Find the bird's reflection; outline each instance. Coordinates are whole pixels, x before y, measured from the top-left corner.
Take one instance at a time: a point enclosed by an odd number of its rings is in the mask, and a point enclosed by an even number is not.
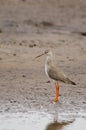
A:
[[[69,124],[69,122],[54,122],[52,123],[51,123],[47,126],[45,130],[62,130],[64,127],[65,126]]]
[[[55,113],[54,117],[54,121],[52,123],[48,124],[45,130],[64,130],[64,127],[70,124],[71,123],[73,123],[73,121],[61,121],[63,122],[59,121],[59,117],[60,115],[59,114],[61,113],[59,113],[61,105],[60,103],[56,103],[54,107],[58,108],[57,109],[57,111]]]

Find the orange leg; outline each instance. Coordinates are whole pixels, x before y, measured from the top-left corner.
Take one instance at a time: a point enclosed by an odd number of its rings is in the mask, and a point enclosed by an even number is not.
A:
[[[56,96],[54,100],[52,101],[57,102],[58,102],[59,92],[59,87],[58,83],[55,83],[56,91]]]

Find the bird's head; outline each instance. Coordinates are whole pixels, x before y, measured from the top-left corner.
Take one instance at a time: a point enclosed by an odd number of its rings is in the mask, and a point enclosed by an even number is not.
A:
[[[35,57],[35,59],[40,57],[46,54],[47,56],[51,56],[52,58],[52,52],[49,50],[45,50],[43,53]]]

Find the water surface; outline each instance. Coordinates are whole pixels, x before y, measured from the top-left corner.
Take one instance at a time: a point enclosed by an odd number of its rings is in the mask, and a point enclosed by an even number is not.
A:
[[[56,118],[55,115],[44,112],[30,111],[32,112],[25,113],[19,112],[21,113],[6,113],[0,114],[0,130],[34,130],[35,127],[35,130],[79,130],[83,129],[81,130],[86,130],[86,118],[82,116],[86,114],[82,113],[84,114],[79,113],[79,115],[77,117],[73,116],[70,114],[63,113]]]

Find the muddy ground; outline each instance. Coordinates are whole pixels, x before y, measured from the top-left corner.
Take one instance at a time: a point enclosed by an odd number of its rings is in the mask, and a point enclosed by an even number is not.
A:
[[[77,86],[67,85],[60,82],[60,95],[59,99],[60,109],[62,111],[78,112],[80,110],[86,110],[86,2],[85,0],[79,1],[81,0],[76,0],[71,1],[67,0],[57,0],[59,1],[51,0],[31,0],[14,0],[16,1],[8,0],[0,0],[0,112],[26,112],[30,110],[36,110],[40,111],[41,110],[51,112],[57,110],[57,107],[51,102],[55,95],[55,87],[53,83],[49,83],[44,71],[45,56],[40,58],[36,60],[33,60],[35,56],[36,56],[45,50],[48,49],[52,50],[54,57],[54,61],[57,67],[60,67],[70,78],[76,82]]]

